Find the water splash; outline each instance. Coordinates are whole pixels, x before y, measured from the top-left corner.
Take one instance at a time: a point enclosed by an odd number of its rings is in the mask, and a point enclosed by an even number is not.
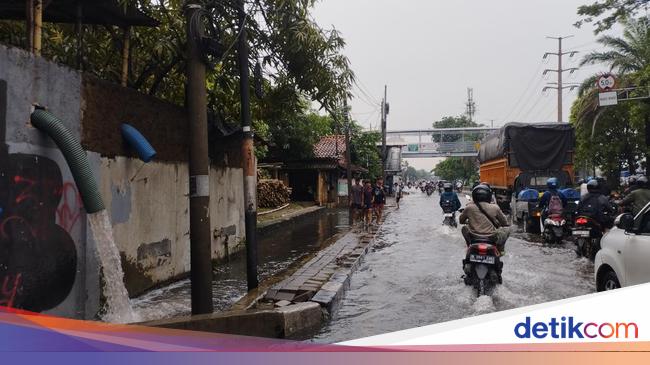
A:
[[[102,317],[104,321],[115,323],[127,323],[140,321],[138,315],[133,311],[128,294],[124,284],[124,274],[122,269],[120,255],[114,239],[112,226],[106,209],[102,211],[88,215],[88,219],[103,270],[104,280],[104,286],[103,290],[106,301],[106,310]]]

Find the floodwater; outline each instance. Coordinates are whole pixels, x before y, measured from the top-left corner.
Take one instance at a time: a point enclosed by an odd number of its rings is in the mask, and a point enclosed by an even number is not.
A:
[[[352,276],[350,288],[330,321],[313,340],[317,342],[333,343],[503,310],[576,296],[594,292],[593,266],[587,259],[577,259],[570,241],[558,246],[548,246],[518,231],[513,232],[506,245],[506,254],[503,258],[503,284],[497,286],[490,296],[477,297],[475,291],[463,283],[461,261],[464,257],[466,246],[459,229],[442,226],[442,212],[438,205],[439,195],[429,197],[418,191],[413,191],[402,199],[401,208],[389,214],[379,232],[375,245],[365,257],[358,271]]]
[[[287,269],[291,264],[305,256],[321,249],[328,239],[340,232],[348,228],[348,215],[347,210],[320,210],[322,211],[300,219],[297,223],[286,223],[264,235],[258,235],[259,273],[260,282]],[[186,315],[191,314],[191,290],[189,278],[152,291],[132,300],[136,311],[143,321]],[[214,277],[213,283],[214,311],[221,311],[226,310],[247,293],[245,252],[242,252],[230,258],[229,262],[216,264],[213,269]]]

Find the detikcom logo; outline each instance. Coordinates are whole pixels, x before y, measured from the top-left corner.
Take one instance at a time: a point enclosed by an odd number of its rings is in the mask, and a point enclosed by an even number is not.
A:
[[[515,325],[514,332],[517,337],[522,339],[537,338],[535,339],[552,338],[560,339],[573,338],[579,339],[582,338],[602,338],[607,339],[612,338],[619,339],[638,338],[638,334],[639,330],[637,324],[633,322],[627,323],[599,323],[591,322],[587,323],[575,320],[573,316],[562,316],[559,321],[554,317],[547,322],[532,322],[530,317],[526,317],[524,321]]]

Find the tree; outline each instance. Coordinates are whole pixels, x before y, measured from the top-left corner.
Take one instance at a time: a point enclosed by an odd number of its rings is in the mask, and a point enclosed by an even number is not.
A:
[[[586,23],[591,23],[595,21],[595,32],[598,33],[608,30],[617,22],[626,19],[632,18],[640,11],[646,8],[649,0],[599,0],[589,5],[584,5],[579,7],[577,12],[582,18],[575,23],[575,26],[579,27]]]
[[[365,132],[359,124],[355,122],[353,122],[351,130],[351,152],[352,164],[363,167],[369,171],[362,177],[374,180],[375,179],[382,176],[380,152],[377,146],[378,143],[381,139],[381,134],[378,132]]]
[[[641,71],[647,67],[650,63],[650,20],[645,17],[637,19],[628,19],[621,22],[624,27],[623,38],[606,35],[602,36],[596,41],[608,50],[602,51],[594,51],[586,55],[581,61],[580,66],[597,63],[604,63],[610,65],[610,69],[622,75]]]
[[[449,157],[437,165],[433,170],[436,175],[446,180],[455,180],[474,181],[478,179],[478,169],[475,159],[470,157]],[[433,123],[433,128],[464,128],[479,127],[483,126],[472,121],[465,115],[461,115],[456,117],[447,116],[438,121]],[[460,141],[462,136],[459,134],[450,134],[438,135],[434,134],[432,138],[434,142],[456,142]],[[480,134],[470,133],[465,135],[466,140],[473,141],[480,139]]]
[[[404,178],[410,181],[415,181],[423,179],[428,179],[431,177],[431,173],[425,170],[421,169],[417,170],[413,167],[411,166],[407,166],[406,170],[404,173]]]
[[[472,121],[465,115],[461,115],[456,117],[448,116],[444,117],[440,120],[433,123],[433,129],[452,128],[461,128],[478,127],[483,126]],[[461,140],[461,135],[446,134],[442,137],[438,134],[434,134],[431,139],[435,142],[455,142]],[[473,136],[467,136],[470,138]]]
[[[450,157],[437,164],[433,171],[434,171],[435,175],[445,180],[461,180],[469,182],[473,182],[478,180],[478,169],[474,160],[472,159],[456,157]]]
[[[598,103],[598,90],[595,84],[599,75],[594,75],[584,81],[579,90],[578,97],[572,106],[570,121],[574,125],[576,132],[576,165],[584,170],[590,171],[598,166],[609,179],[616,184],[621,170],[626,168],[633,172],[637,169],[637,163],[647,152],[643,139],[646,119],[650,116],[647,104],[632,101],[622,102],[614,106],[600,107]],[[650,65],[650,23],[647,18],[623,21],[624,29],[623,38],[603,36],[597,40],[607,49],[605,51],[593,52],[584,57],[581,64],[594,63],[606,63],[616,75],[619,87],[630,87],[648,85]]]
[[[272,145],[274,138],[280,137],[276,144],[283,144],[282,135],[273,131],[275,125],[293,122],[305,122],[301,118],[310,111],[304,106],[313,102],[329,111],[333,110],[351,95],[349,91],[354,78],[348,59],[341,53],[346,43],[338,31],[324,29],[314,22],[311,13],[316,0],[255,0],[246,2],[247,17],[245,25],[249,38],[251,73],[257,61],[261,60],[262,73],[265,79],[262,87],[266,96],[262,99],[251,98],[254,127],[269,131]],[[135,6],[161,23],[157,28],[134,27],[131,31],[128,86],[179,105],[185,105],[185,89],[186,34],[182,0],[119,0],[125,6]],[[209,109],[226,123],[238,125],[240,116],[239,77],[236,42],[239,34],[236,0],[204,0],[203,23],[206,27],[206,34],[219,42],[223,51],[222,57],[208,56],[207,84]],[[116,82],[120,80],[121,64],[122,29],[111,26],[84,26],[82,69],[103,79]],[[76,34],[72,25],[45,23],[43,30],[43,57],[76,68]],[[0,21],[0,42],[23,47],[26,43],[24,22]]]

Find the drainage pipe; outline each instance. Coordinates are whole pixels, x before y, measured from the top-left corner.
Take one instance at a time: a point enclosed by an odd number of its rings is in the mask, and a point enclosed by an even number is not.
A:
[[[86,211],[91,214],[105,209],[105,207],[99,191],[97,183],[91,169],[86,153],[79,142],[57,117],[50,113],[42,109],[36,109],[31,115],[31,121],[32,125],[52,138],[63,154],[69,167],[82,199]]]
[[[155,150],[148,141],[137,129],[132,126],[125,123],[121,125],[122,135],[129,145],[135,149],[140,159],[146,163],[150,161],[156,154]]]

